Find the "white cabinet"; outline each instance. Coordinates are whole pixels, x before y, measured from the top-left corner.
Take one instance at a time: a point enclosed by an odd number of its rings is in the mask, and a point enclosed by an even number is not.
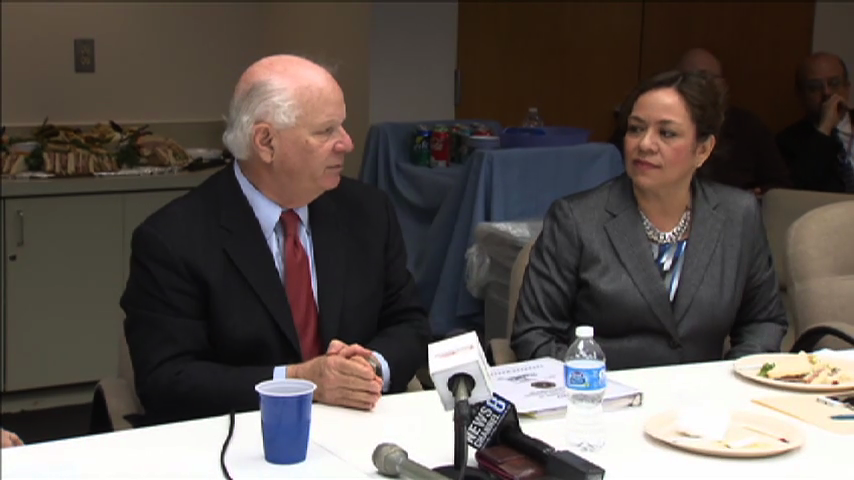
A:
[[[6,325],[5,320],[6,316],[5,293],[5,287],[0,293],[0,338],[0,367],[0,388],[5,392],[6,346]],[[4,262],[0,262],[0,286],[6,286],[5,276],[5,233],[5,200],[0,201],[0,254],[4,260]]]
[[[143,177],[122,177],[2,181],[2,203],[0,207],[0,251],[2,255],[0,310],[0,382],[3,392],[15,393],[28,390],[69,385],[85,385],[117,374],[119,343],[123,330],[124,315],[119,303],[128,275],[132,232],[142,221],[170,201],[186,193],[215,172],[205,172]]]
[[[5,357],[5,391],[11,391],[95,381],[102,377],[116,375],[118,344],[122,315],[117,301],[122,291],[123,269],[123,199],[121,194],[106,194],[5,199],[4,223]]]

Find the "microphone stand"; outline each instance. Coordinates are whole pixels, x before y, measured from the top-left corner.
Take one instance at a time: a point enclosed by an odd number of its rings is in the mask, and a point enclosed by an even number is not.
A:
[[[458,374],[451,377],[449,381],[449,388],[454,395],[455,400],[454,413],[454,465],[438,467],[433,470],[451,479],[464,480],[486,480],[491,479],[487,473],[475,467],[468,467],[467,434],[467,427],[471,419],[471,410],[469,402],[470,393],[474,386],[474,380],[468,374]]]

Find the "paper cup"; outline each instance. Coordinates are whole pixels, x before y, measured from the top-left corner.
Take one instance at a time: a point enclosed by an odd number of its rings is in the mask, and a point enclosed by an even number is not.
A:
[[[313,396],[316,385],[310,381],[295,379],[275,379],[258,383],[255,388],[260,398],[260,411],[265,459],[272,464],[294,464],[306,460],[310,430]]]

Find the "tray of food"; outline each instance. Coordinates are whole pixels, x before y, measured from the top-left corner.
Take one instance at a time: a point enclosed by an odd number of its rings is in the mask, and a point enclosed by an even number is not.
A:
[[[153,134],[147,126],[123,127],[112,121],[98,124],[89,130],[50,124],[46,118],[42,125],[32,131],[30,135],[15,138],[8,136],[3,128],[0,152],[3,176],[7,178],[50,178],[63,177],[147,175],[173,173],[186,168],[191,159],[185,150],[174,140]]]

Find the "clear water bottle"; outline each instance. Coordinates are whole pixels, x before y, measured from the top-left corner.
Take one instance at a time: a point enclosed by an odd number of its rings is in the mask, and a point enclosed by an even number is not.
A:
[[[576,339],[567,350],[564,370],[568,401],[566,420],[567,426],[567,439],[570,446],[584,452],[593,452],[603,448],[605,441],[605,433],[602,404],[606,386],[606,359],[602,350],[593,338],[593,326],[578,326],[575,331]]]
[[[526,116],[523,122],[522,126],[526,128],[536,128],[543,127],[543,122],[536,107],[530,107]]]

